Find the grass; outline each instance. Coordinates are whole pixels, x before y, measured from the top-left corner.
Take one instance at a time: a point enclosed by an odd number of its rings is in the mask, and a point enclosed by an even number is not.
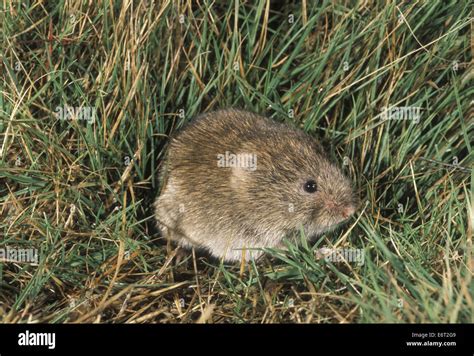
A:
[[[292,3],[183,1],[98,2],[74,1],[45,2],[35,0],[1,3],[0,160],[0,248],[36,248],[39,252],[38,264],[0,261],[0,319],[4,322],[97,322],[118,323],[221,322],[243,323],[307,322],[316,323],[432,322],[447,323],[474,322],[472,270],[473,195],[473,35],[472,10],[468,1],[364,2],[353,1]],[[167,138],[198,113],[229,106],[243,107],[281,121],[292,122],[323,141],[353,181],[364,204],[347,226],[337,232],[324,235],[313,244],[288,245],[288,251],[270,251],[262,261],[244,266],[226,265],[193,251],[179,264],[174,264],[175,248],[162,239],[153,224],[151,204],[159,189],[158,173],[165,153]],[[363,250],[364,264],[315,259],[315,251],[322,247]],[[420,120],[394,120],[384,116],[383,107],[421,107]],[[95,121],[60,119],[57,112],[66,106],[96,110]]]

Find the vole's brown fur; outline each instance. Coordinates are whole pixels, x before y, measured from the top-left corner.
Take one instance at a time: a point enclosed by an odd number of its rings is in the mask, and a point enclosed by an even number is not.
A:
[[[177,241],[179,245],[187,247],[196,246],[203,247],[216,257],[231,261],[258,257],[263,252],[250,249],[266,247],[283,247],[282,240],[293,233],[298,233],[302,226],[307,236],[316,235],[331,229],[353,214],[355,204],[350,183],[337,168],[327,160],[320,144],[307,134],[246,111],[227,109],[202,115],[192,122],[175,138],[171,140],[163,178],[164,187],[155,204],[156,217],[160,229],[167,238]],[[223,155],[227,152],[235,154],[256,154],[256,169],[245,167],[218,167],[218,155]],[[309,179],[317,182],[317,192],[307,193],[303,187]]]

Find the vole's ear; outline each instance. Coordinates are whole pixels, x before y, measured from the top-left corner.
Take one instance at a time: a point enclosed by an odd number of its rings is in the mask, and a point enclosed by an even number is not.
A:
[[[249,172],[246,170],[242,168],[238,167],[233,167],[235,168],[231,168],[230,184],[232,188],[238,191],[242,188],[241,187],[245,186],[249,178],[248,176]]]
[[[244,185],[250,180],[253,173],[257,168],[257,154],[245,153],[241,152],[234,155],[231,154],[227,156],[228,160],[227,165],[231,170],[230,184],[234,189],[238,189],[240,187]]]
[[[316,152],[323,155],[326,155],[326,148],[324,147],[328,147],[330,144],[330,142],[317,140],[313,140],[312,143],[313,147],[315,151]]]

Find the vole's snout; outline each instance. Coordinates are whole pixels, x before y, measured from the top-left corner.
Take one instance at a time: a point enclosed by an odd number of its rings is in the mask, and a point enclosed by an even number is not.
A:
[[[354,214],[355,210],[356,210],[354,205],[352,204],[344,204],[336,203],[335,201],[331,200],[326,203],[326,206],[327,210],[332,212],[333,214],[341,216],[344,220],[348,218],[352,215]]]
[[[344,219],[346,219],[353,215],[355,211],[355,207],[353,205],[349,205],[347,206],[342,208],[341,211],[341,215],[342,215]]]

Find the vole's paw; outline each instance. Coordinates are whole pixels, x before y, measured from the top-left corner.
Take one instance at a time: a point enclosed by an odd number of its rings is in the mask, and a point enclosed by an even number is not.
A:
[[[177,266],[181,264],[189,255],[189,251],[188,250],[181,247],[178,247],[176,253],[174,262],[175,266]]]

